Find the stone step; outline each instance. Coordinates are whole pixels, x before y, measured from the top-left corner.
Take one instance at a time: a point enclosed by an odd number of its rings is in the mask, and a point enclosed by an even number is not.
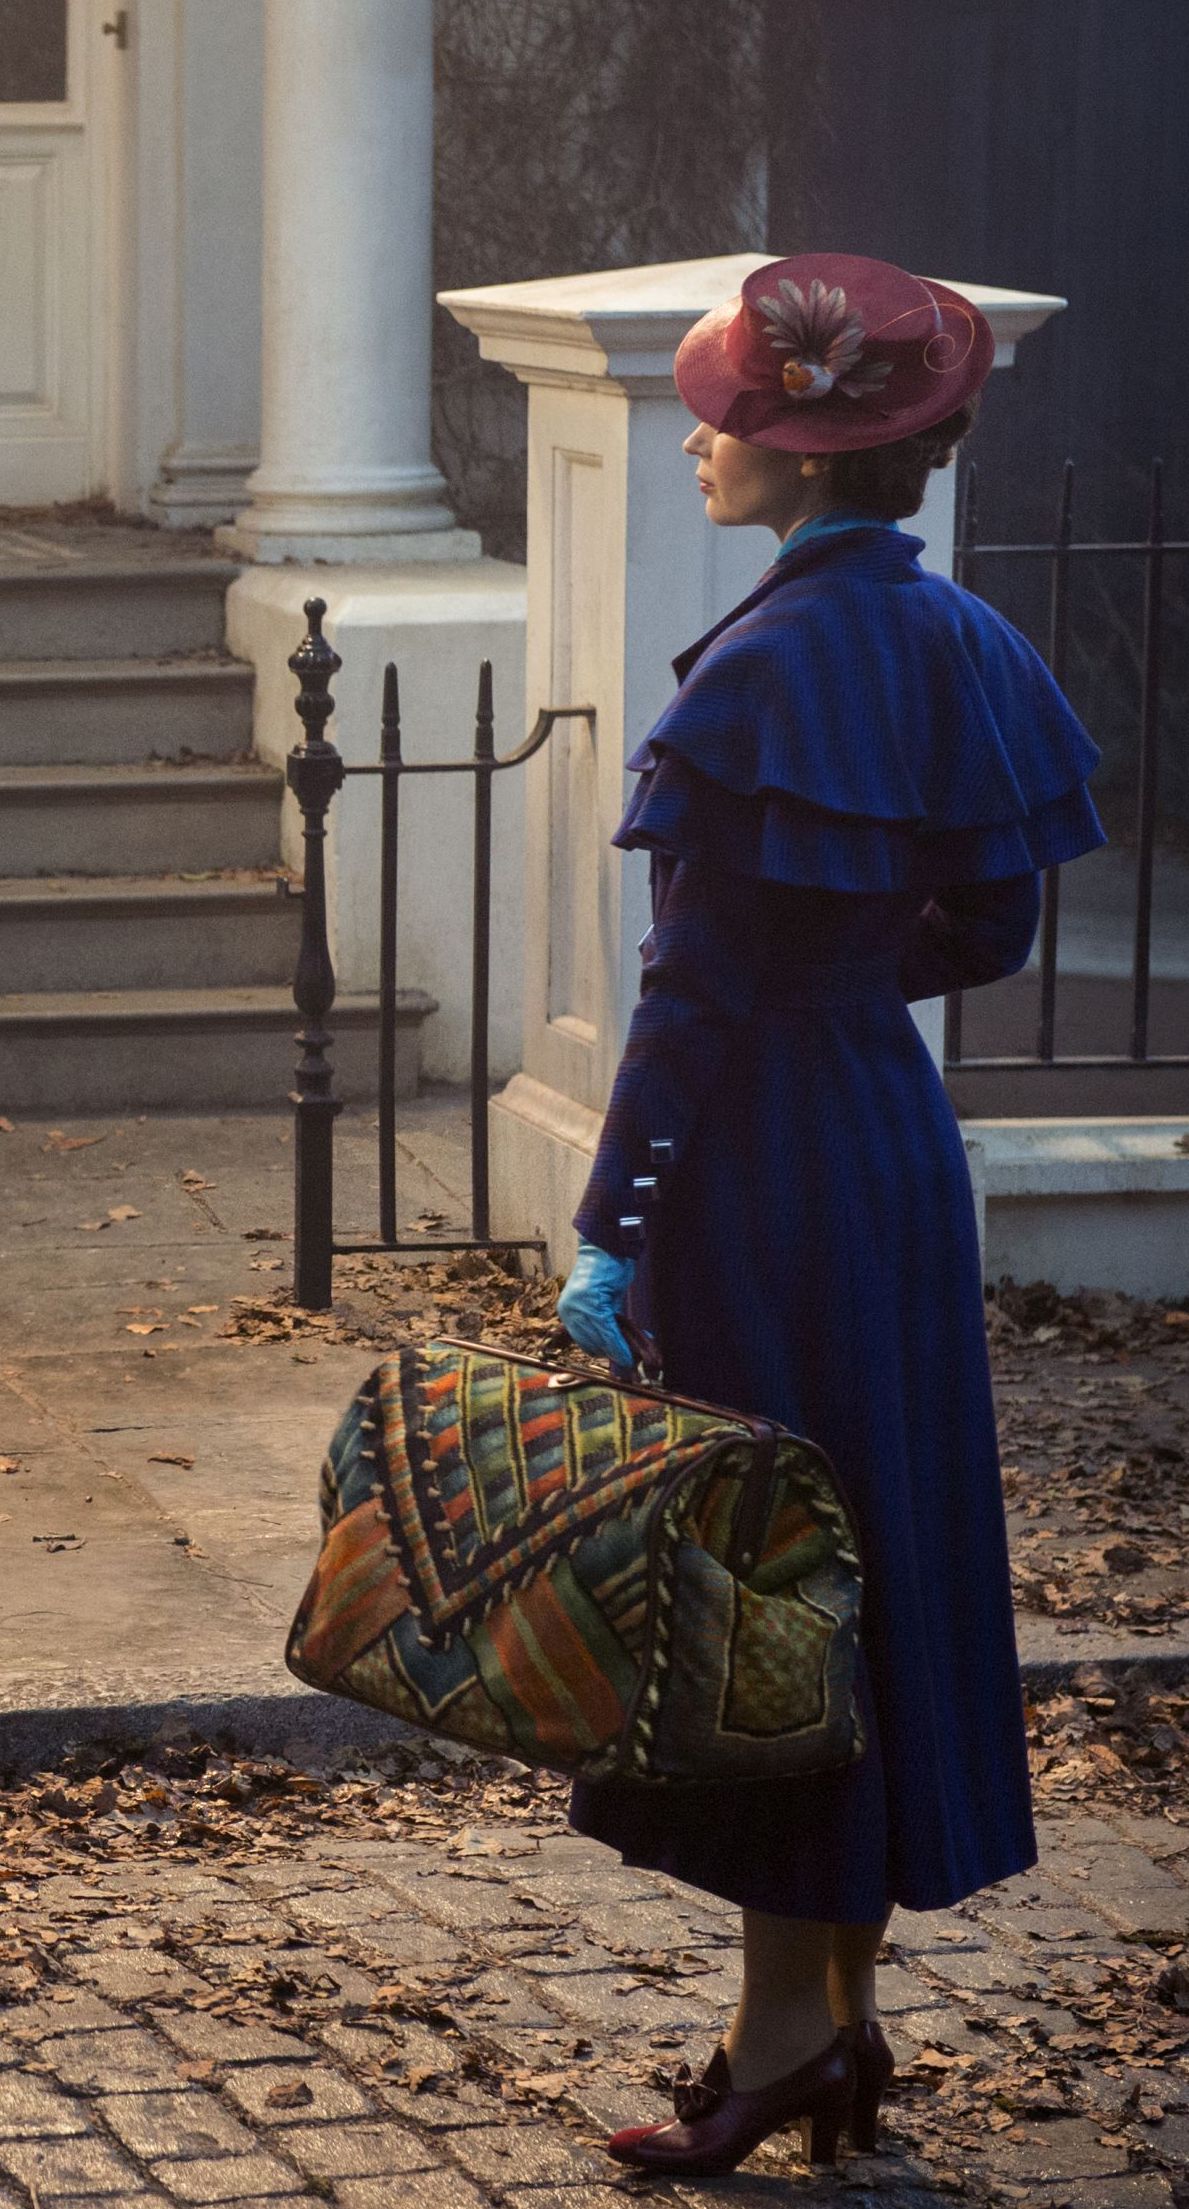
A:
[[[208,656],[158,658],[24,660],[0,666],[0,763],[16,765],[81,764],[92,766],[194,755],[227,759],[251,748],[254,670],[249,665],[212,653]]]
[[[296,965],[301,929],[301,893],[283,875],[225,869],[209,881],[188,881],[180,877],[40,877],[0,881],[0,967],[7,990],[23,994],[54,990],[179,989],[207,984],[214,975],[226,987],[290,986]]]
[[[225,637],[225,596],[240,569],[235,562],[215,558],[83,559],[31,559],[26,566],[0,566],[0,661],[39,659],[89,660],[134,657],[157,658],[197,650],[222,649]]]
[[[0,995],[0,1111],[64,1113],[283,1106],[293,1086],[300,1020],[289,989],[260,987]],[[335,1094],[344,1101],[369,1102],[377,1093],[378,998],[357,994],[336,1001],[330,1020]],[[410,989],[397,992],[396,1094],[411,1097],[418,1086],[421,1028],[437,1004],[426,992]]]
[[[1183,1089],[1181,1111],[1166,1115],[1127,1110],[1120,1082],[1116,1114],[1099,1119],[1082,1113],[1058,1119],[1022,1115],[972,1118],[962,1122],[978,1209],[983,1213],[984,1280],[996,1282],[1009,1273],[1019,1282],[1046,1279],[1065,1295],[1083,1288],[1112,1288],[1140,1298],[1184,1298],[1189,1292],[1189,1101]]]
[[[255,761],[234,765],[1,767],[0,772],[0,876],[21,877],[74,873],[94,875],[198,872],[208,868],[269,866],[277,855],[282,775]]]

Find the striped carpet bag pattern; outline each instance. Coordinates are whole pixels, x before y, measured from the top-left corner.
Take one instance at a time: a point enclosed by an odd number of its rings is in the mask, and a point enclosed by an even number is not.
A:
[[[473,1746],[590,1779],[618,1775],[665,1783],[786,1775],[845,1766],[865,1747],[853,1686],[862,1578],[853,1522],[824,1451],[783,1428],[646,1386],[555,1368],[487,1346],[443,1338],[386,1355],[349,1406],[331,1442],[321,1481],[322,1548],[287,1641],[286,1662],[299,1679]]]

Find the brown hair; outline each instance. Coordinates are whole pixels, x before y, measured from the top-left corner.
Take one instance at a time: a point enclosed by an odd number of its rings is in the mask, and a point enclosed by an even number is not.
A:
[[[957,444],[969,433],[977,416],[980,399],[974,394],[953,413],[927,429],[886,445],[828,454],[829,495],[839,503],[873,513],[888,521],[914,516],[923,502],[929,473],[947,464]]]

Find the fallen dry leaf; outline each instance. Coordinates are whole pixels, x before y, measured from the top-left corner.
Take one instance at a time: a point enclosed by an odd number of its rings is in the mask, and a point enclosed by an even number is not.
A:
[[[157,1452],[150,1455],[146,1461],[150,1463],[157,1463],[179,1467],[185,1469],[191,1469],[195,1463],[195,1458],[189,1455],[178,1453]]]
[[[265,2097],[266,2106],[282,2109],[292,2109],[310,2105],[314,2099],[313,2091],[304,2082],[296,2082],[279,2084],[269,2089]]]
[[[159,1321],[132,1321],[126,1323],[125,1330],[137,1336],[146,1336],[156,1331],[164,1331],[164,1323]]]
[[[215,1188],[219,1185],[206,1179],[196,1169],[187,1169],[179,1174],[178,1178],[182,1186],[188,1190],[206,1190]]]
[[[0,1114],[0,1133],[10,1133],[15,1132],[14,1123],[6,1116]]]
[[[130,1205],[122,1205],[109,1209],[108,1220],[114,1223],[122,1223],[142,1216],[138,1209]]]
[[[14,1456],[0,1455],[0,1474],[17,1474],[22,1468],[22,1460]]]
[[[1156,2000],[1163,2005],[1183,2014],[1189,2013],[1189,1969],[1182,1962],[1176,1962],[1161,1970],[1155,1979],[1152,1990]]]

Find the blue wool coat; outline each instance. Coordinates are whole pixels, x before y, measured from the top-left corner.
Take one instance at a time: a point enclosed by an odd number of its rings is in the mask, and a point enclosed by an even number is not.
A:
[[[676,660],[677,695],[628,763],[641,775],[614,843],[651,850],[653,912],[637,1004],[577,1227],[612,1252],[653,1138],[669,1138],[676,1154],[629,1307],[659,1337],[669,1387],[779,1420],[825,1447],[855,1512],[866,1571],[860,1683],[871,1747],[855,1766],[808,1780],[665,1791],[624,1780],[574,1785],[571,1821],[624,1855],[752,1908],[841,1922],[874,1922],[891,1906],[939,1908],[1036,1861],[975,1214],[961,1130],[908,1003],[1011,973],[1025,963],[1037,926],[1041,871],[1107,840],[1085,783],[1101,755],[1026,640],[981,600],[919,566],[922,539],[878,523],[790,545],[744,602]]]

